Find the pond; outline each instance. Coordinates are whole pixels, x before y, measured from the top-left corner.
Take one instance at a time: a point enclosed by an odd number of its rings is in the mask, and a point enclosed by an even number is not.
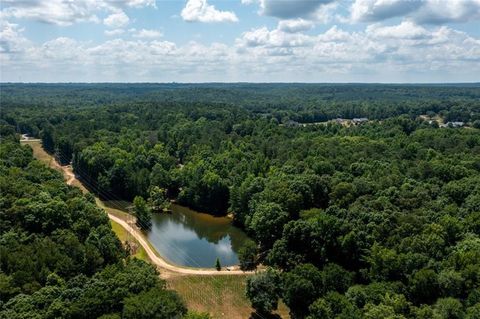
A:
[[[183,266],[194,267],[210,268],[214,267],[216,258],[219,258],[222,266],[229,266],[238,264],[238,251],[247,238],[246,234],[238,228],[233,226],[231,219],[224,217],[215,217],[211,215],[197,212],[183,206],[172,204],[172,214],[153,214],[152,221],[152,228],[146,235],[150,242],[162,257],[175,264]]]

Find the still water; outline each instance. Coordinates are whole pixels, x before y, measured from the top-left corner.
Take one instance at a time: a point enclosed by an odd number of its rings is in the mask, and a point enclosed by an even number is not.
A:
[[[247,238],[246,234],[232,225],[231,219],[224,217],[214,217],[208,214],[199,213],[182,206],[171,204],[172,214],[153,214],[152,221],[152,228],[146,235],[152,245],[154,246],[161,256],[173,263],[179,265],[193,267],[214,267],[216,258],[219,258],[222,266],[238,265],[238,259],[237,252]]]

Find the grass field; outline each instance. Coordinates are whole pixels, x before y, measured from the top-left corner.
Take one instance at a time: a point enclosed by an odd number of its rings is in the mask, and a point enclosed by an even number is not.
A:
[[[219,318],[240,319],[249,318],[253,311],[248,300],[245,295],[245,283],[247,276],[179,276],[170,277],[167,281],[168,287],[177,291],[184,299],[189,309],[202,312],[207,312],[211,314],[213,318]],[[277,313],[283,318],[289,318],[288,313],[288,308],[281,302]]]

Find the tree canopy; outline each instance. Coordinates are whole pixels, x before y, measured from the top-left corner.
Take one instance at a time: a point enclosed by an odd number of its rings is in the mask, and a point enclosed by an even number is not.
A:
[[[242,267],[252,269],[257,261],[275,269],[275,280],[262,273],[247,282],[247,294],[258,311],[264,313],[274,310],[279,298],[288,306],[293,318],[476,318],[480,300],[480,183],[480,90],[478,85],[392,85],[246,84],[170,84],[26,85],[2,84],[1,132],[12,135],[16,131],[42,138],[46,149],[64,163],[71,162],[76,173],[102,197],[112,196],[128,200],[141,196],[139,207],[161,207],[168,199],[214,215],[232,214],[235,224],[248,232],[256,244],[247,244],[240,255]],[[62,260],[62,266],[49,264],[48,269],[80,269],[89,276],[122,258],[117,254],[118,243],[108,235],[111,231],[99,221],[78,222],[76,207],[90,207],[81,200],[72,201],[67,195],[51,195],[66,189],[53,173],[30,161],[28,151],[6,143],[2,177],[8,171],[19,186],[11,187],[4,181],[7,191],[2,204],[12,211],[3,224],[4,241],[32,241],[33,236],[8,235],[12,225],[19,225],[30,234],[47,233],[51,240],[40,240],[36,245],[47,251],[60,240],[83,248],[85,256]],[[12,284],[11,296],[17,295],[16,289],[31,293],[44,286],[49,271],[7,277]],[[46,181],[45,186],[35,189],[35,197],[22,198],[22,183],[25,173],[32,182]],[[78,242],[67,232],[57,232],[72,223],[79,234]],[[28,273],[34,258],[16,267]],[[8,253],[7,263],[20,263]],[[266,296],[262,289],[275,292]]]
[[[21,146],[13,135],[3,135],[0,147],[0,284],[0,318],[18,319],[23,318],[121,318],[171,318],[185,314],[187,310],[180,298],[173,292],[166,289],[164,281],[159,279],[159,274],[151,265],[127,255],[120,242],[113,232],[106,213],[97,207],[91,197],[84,196],[78,188],[67,186],[59,173],[46,167],[32,157],[32,149],[27,146]]]

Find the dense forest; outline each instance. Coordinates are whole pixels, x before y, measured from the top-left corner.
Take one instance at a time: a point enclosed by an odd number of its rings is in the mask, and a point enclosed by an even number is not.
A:
[[[480,85],[430,85],[213,84],[197,85],[163,84],[114,84],[24,85],[2,84],[2,128],[41,137],[44,147],[63,163],[72,162],[76,174],[100,192],[99,197],[111,194],[130,201],[139,196],[152,203],[152,190],[164,190],[167,197],[197,210],[219,215],[232,213],[236,224],[246,230],[256,242],[243,248],[241,255],[242,268],[251,269],[261,262],[270,269],[248,279],[246,293],[260,316],[267,317],[281,298],[294,318],[480,318]],[[2,211],[10,212],[1,230],[20,228],[22,232],[41,232],[55,243],[52,227],[80,231],[78,217],[60,218],[61,226],[21,218],[25,200],[9,200],[27,191],[18,190],[42,174],[28,172],[33,169],[47,173],[31,162],[31,156],[10,142],[1,156],[13,156],[15,160],[4,160],[2,178],[15,181],[20,186],[1,185],[11,195],[2,200]],[[90,252],[99,265],[92,269],[82,268],[69,271],[99,278],[105,274],[128,272],[128,267],[141,267],[135,263],[119,266],[118,244],[112,238],[106,251]],[[60,201],[58,209],[68,210],[75,192],[60,183],[60,179],[46,176],[31,192],[46,192],[35,199]],[[9,297],[16,298],[18,288],[26,294],[48,288],[49,276],[40,266],[26,288],[15,281],[16,276],[7,272]],[[329,120],[365,117],[363,123],[345,125]],[[77,240],[87,255],[90,234],[78,235]],[[67,274],[59,273],[67,288],[79,282]],[[463,127],[438,127],[442,122],[462,122]],[[21,302],[9,301],[2,306],[7,312]],[[108,228],[99,226],[87,230],[109,233]],[[2,241],[16,237],[4,235]]]
[[[94,318],[110,319],[119,318],[181,318],[187,311],[183,303],[174,291],[167,290],[154,267],[141,260],[129,257],[112,230],[106,213],[97,207],[92,196],[84,196],[78,188],[67,186],[60,173],[48,168],[33,158],[31,148],[20,145],[12,127],[1,126],[2,142],[0,146],[0,266],[0,318],[10,319],[31,318],[83,318],[87,319]]]

